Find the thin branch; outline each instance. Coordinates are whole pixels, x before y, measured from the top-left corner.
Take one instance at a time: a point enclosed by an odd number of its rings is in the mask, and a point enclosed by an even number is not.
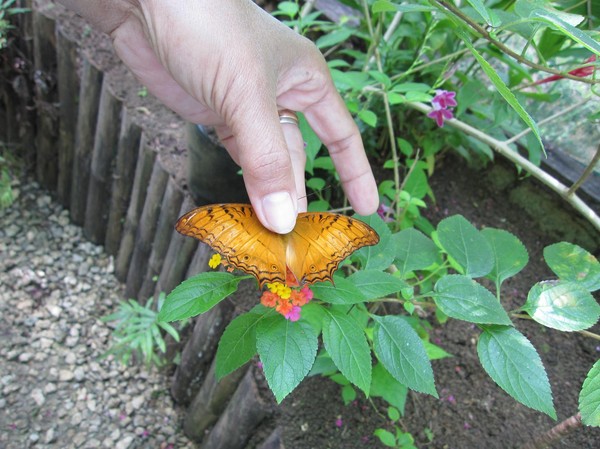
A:
[[[542,65],[529,61],[517,53],[507,46],[492,37],[488,31],[464,14],[457,8],[446,1],[440,0],[436,0],[437,3],[449,11],[471,27],[485,39],[495,46],[504,53],[510,56],[523,64],[540,71],[560,75],[565,78],[575,80],[584,83],[592,85],[600,83],[600,80],[594,80],[583,77],[579,77]]]
[[[579,108],[589,101],[591,97],[588,97],[580,102],[559,111],[552,115],[541,120],[537,123],[538,127],[550,122],[558,118],[564,119],[565,115],[574,110]],[[531,128],[527,128],[505,141],[506,144],[511,144],[517,141],[529,133],[532,132]]]
[[[600,230],[600,217],[585,202],[575,195],[569,194],[569,188],[534,164],[511,149],[505,141],[500,141],[473,127],[457,119],[452,119],[445,122],[447,124],[471,136],[488,145],[494,150],[525,170],[544,184],[557,193],[568,203],[588,220],[596,229]],[[410,107],[426,114],[433,109],[422,103],[417,103],[404,103]]]
[[[580,178],[569,188],[567,195],[573,195],[575,192],[585,181],[592,173],[596,165],[600,159],[600,144],[597,149],[595,154],[589,164],[588,164]]]

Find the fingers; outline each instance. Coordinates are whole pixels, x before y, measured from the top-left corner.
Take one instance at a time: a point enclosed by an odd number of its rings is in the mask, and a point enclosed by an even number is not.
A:
[[[235,153],[235,157],[242,168],[245,183],[249,197],[257,216],[263,225],[272,231],[283,234],[290,232],[294,228],[298,210],[298,178],[304,169],[304,162],[298,148],[302,148],[302,140],[299,131],[295,133],[291,128],[298,128],[294,125],[280,125],[276,107],[258,107],[259,99],[255,101],[246,101],[250,108],[239,107],[232,117],[230,127],[234,135],[223,142],[231,153]],[[304,192],[303,175],[300,180],[302,184],[301,191]],[[286,138],[290,143],[290,151]],[[288,128],[284,131],[281,126]],[[233,138],[235,142],[232,149]]]
[[[370,215],[376,211],[379,203],[377,186],[365,152],[359,130],[330,79],[329,80],[325,95],[317,102],[309,106],[304,113],[311,126],[323,143],[328,149],[339,175],[345,192],[354,210],[361,215]]]

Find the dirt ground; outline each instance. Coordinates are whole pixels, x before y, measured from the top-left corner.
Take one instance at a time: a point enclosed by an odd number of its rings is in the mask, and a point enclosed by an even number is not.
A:
[[[476,344],[479,332],[473,325],[453,320],[443,326],[435,326],[433,340],[455,357],[432,362],[440,399],[409,392],[405,416],[401,420],[402,428],[414,435],[420,448],[428,447],[437,449],[514,448],[556,425],[549,417],[521,406],[493,383],[480,366],[476,352]],[[525,188],[513,179],[512,169],[501,164],[486,172],[473,172],[455,157],[446,157],[437,167],[431,182],[436,199],[425,212],[434,225],[448,215],[461,214],[478,227],[490,226],[505,229],[517,235],[529,251],[531,261],[524,271],[506,283],[503,296],[506,308],[513,308],[523,303],[530,287],[536,282],[551,276],[542,259],[543,246],[565,239],[579,243],[597,255],[598,235],[590,234],[572,212],[563,210],[550,200],[552,195],[541,192],[544,202],[535,199],[540,189],[530,184]],[[361,398],[344,407],[339,386],[327,379],[316,377],[305,380],[263,426],[263,433],[278,425],[283,429],[283,442],[288,449],[338,448],[343,449],[384,447],[372,434],[377,427],[389,427],[382,403]],[[599,356],[600,346],[598,342],[574,333],[562,333],[546,329],[533,322],[516,322],[516,327],[529,338],[537,349],[546,367],[554,395],[559,422],[577,413],[577,396],[586,373]],[[156,137],[159,147],[171,149],[162,152],[161,157],[169,161],[169,153],[175,165],[181,164],[181,122],[168,113],[154,109],[153,101],[131,93],[134,84],[127,73],[119,83],[119,69],[112,69],[112,81],[126,93],[144,123],[160,130],[170,130],[166,135],[172,137],[172,145],[165,137]],[[581,428],[555,446],[574,449],[597,448],[600,441],[600,429]],[[106,44],[99,45],[93,34],[78,23],[73,27],[73,33],[82,39],[88,52],[96,49],[100,58],[105,58]],[[527,203],[546,204],[550,207],[540,211],[527,211]],[[424,430],[429,429],[434,438],[430,442]],[[544,217],[540,222],[532,217]]]

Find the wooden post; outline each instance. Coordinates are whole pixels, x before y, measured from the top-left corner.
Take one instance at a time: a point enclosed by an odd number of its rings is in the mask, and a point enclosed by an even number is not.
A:
[[[282,435],[281,437],[282,432],[280,428],[276,427],[270,435],[263,442],[263,443],[258,446],[257,449],[285,449],[284,444],[283,446]]]
[[[86,238],[96,244],[104,243],[109,212],[110,190],[112,183],[112,169],[117,151],[120,125],[123,106],[122,102],[113,92],[105,78],[103,84],[100,99],[100,103],[91,164],[87,201],[83,233]]]
[[[203,243],[200,243],[197,248],[194,254],[190,263],[186,274],[185,279],[187,279],[199,273],[204,272],[208,270],[208,262],[210,258],[214,252],[209,246]]]
[[[183,194],[173,177],[169,178],[160,210],[160,215],[152,246],[152,252],[148,264],[146,273],[140,290],[137,296],[139,300],[144,300],[154,294],[156,283],[156,278],[160,273],[170,241],[174,232],[174,226],[178,218],[183,199]]]
[[[70,204],[76,129],[78,108],[79,80],[77,73],[77,43],[67,36],[64,27],[59,24],[56,29],[57,49],[57,65],[58,93],[60,102],[59,115],[58,172],[57,190],[58,200],[67,209]]]
[[[246,373],[222,415],[202,444],[201,449],[243,449],[254,431],[269,411],[269,405],[261,396],[251,368]]]
[[[200,441],[204,438],[206,430],[216,422],[226,407],[241,379],[248,369],[248,366],[241,367],[231,373],[217,382],[215,372],[216,363],[213,358],[213,362],[200,389],[194,398],[187,411],[184,422],[184,431],[187,436],[196,441]]]
[[[183,281],[193,255],[198,245],[198,240],[184,236],[176,232],[174,232],[171,238],[158,281],[155,290],[155,296],[161,292],[169,293],[176,286]],[[179,216],[192,209],[193,205],[190,198],[186,197],[180,210]]]
[[[34,45],[34,79],[36,95],[37,122],[36,151],[36,176],[41,185],[50,190],[55,190],[57,184],[58,170],[58,113],[55,106],[58,98],[55,78],[56,68],[56,47],[55,20],[46,16],[38,8],[34,8],[32,12],[33,17]]]
[[[171,394],[176,401],[181,404],[188,404],[199,389],[206,376],[206,371],[215,353],[218,341],[230,319],[233,309],[232,303],[226,300],[196,318],[193,333],[183,349],[181,356],[181,361],[176,370],[171,387]]]
[[[108,220],[106,228],[106,232],[105,249],[108,254],[116,255],[119,249],[124,224],[123,223],[129,205],[135,177],[136,166],[138,161],[140,143],[141,139],[141,130],[140,126],[133,122],[131,113],[125,108],[123,108],[122,120],[112,185]]]
[[[75,224],[82,225],[85,219],[86,205],[90,175],[90,168],[92,152],[94,144],[94,130],[96,126],[103,76],[103,72],[93,65],[88,59],[84,58],[82,62],[82,76],[79,97],[78,118],[76,132],[70,206],[71,218]]]
[[[156,153],[148,144],[145,134],[142,134],[139,148],[133,185],[126,217],[124,225],[118,253],[115,263],[115,274],[118,279],[123,282],[127,279],[127,275],[135,242],[135,238],[140,218],[144,205],[147,191],[156,158]]]
[[[143,209],[140,217],[139,224],[136,235],[134,248],[127,276],[126,289],[125,294],[127,298],[134,298],[140,300],[137,296],[147,269],[148,259],[150,255],[154,236],[157,225],[160,208],[169,176],[168,172],[164,168],[158,159],[156,159],[154,165]]]

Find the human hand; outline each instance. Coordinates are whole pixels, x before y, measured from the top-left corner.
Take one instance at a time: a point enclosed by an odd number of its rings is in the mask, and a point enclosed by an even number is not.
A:
[[[303,112],[309,123],[329,151],[351,204],[358,213],[366,215],[375,212],[378,205],[378,193],[358,129],[334,86],[324,59],[316,47],[308,40],[295,33],[248,0],[179,0],[175,2],[163,0],[115,0],[99,2],[92,0],[59,0],[111,36],[117,54],[152,94],[188,121],[214,126],[222,142],[236,163],[241,166],[248,195],[260,221],[268,228],[279,233],[289,232],[294,226],[297,213],[306,209],[304,173],[306,157],[301,134],[296,126],[279,123],[278,109],[286,109]]]

